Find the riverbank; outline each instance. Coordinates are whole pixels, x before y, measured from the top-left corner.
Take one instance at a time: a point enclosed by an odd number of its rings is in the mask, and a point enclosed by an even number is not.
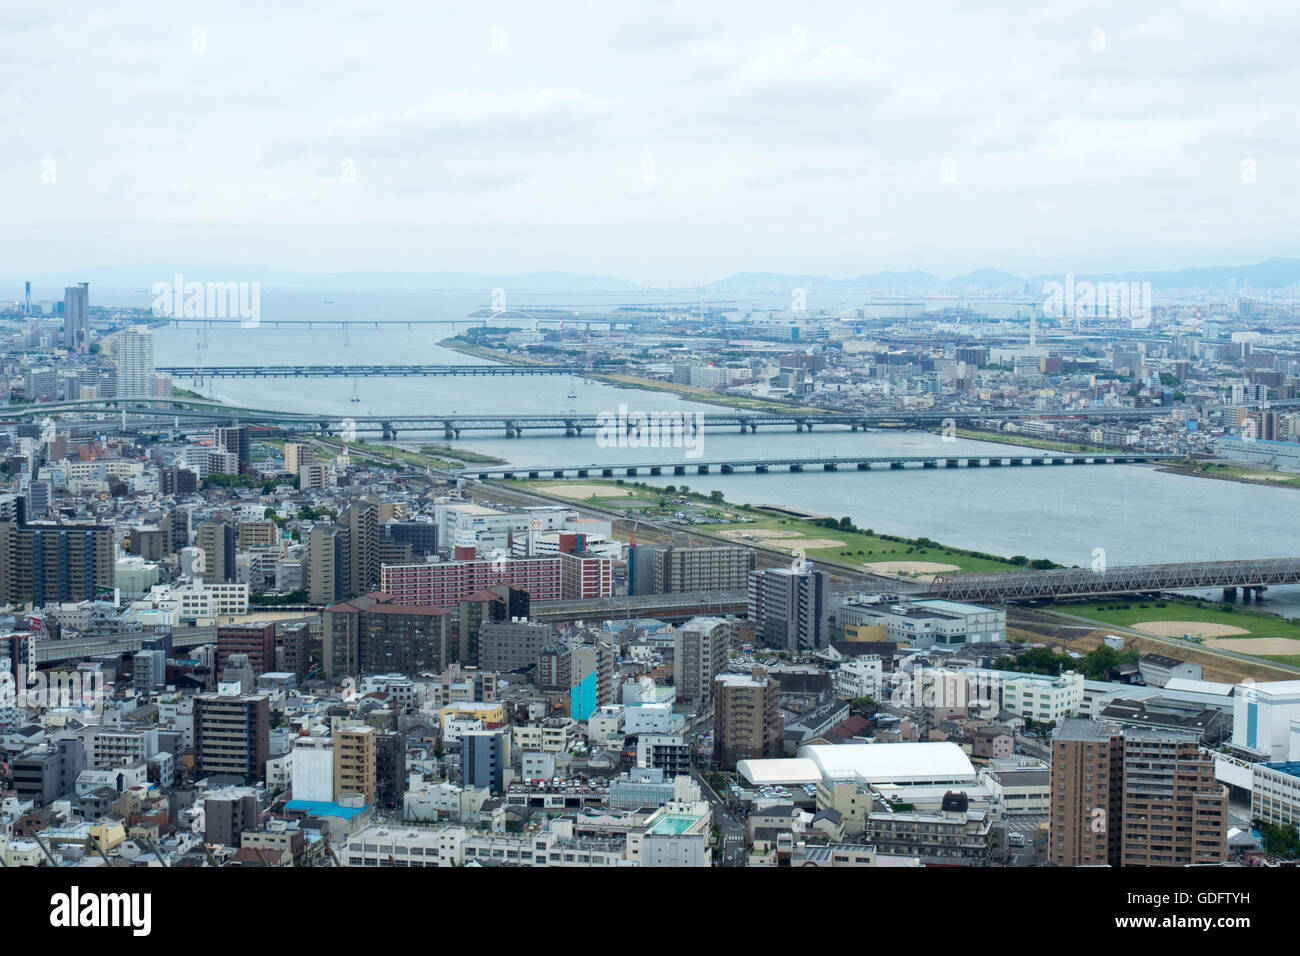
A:
[[[664,392],[702,403],[716,405],[734,410],[782,414],[797,412],[813,415],[828,414],[827,410],[819,407],[738,396],[720,394],[710,389],[630,375],[605,372],[594,372],[584,377],[620,388]],[[439,341],[440,346],[460,353],[501,363],[521,366],[548,365],[552,363],[500,351],[471,343],[458,336]]]
[[[954,434],[958,437],[992,443],[1078,454],[1082,453],[1093,454],[1109,451],[1114,453],[1115,449],[1107,449],[1101,446],[1034,438],[1029,436],[1000,432],[992,432],[970,429],[956,429]]]
[[[578,486],[541,479],[507,481],[502,484],[557,499],[625,513],[636,510],[649,520],[716,537],[728,543],[798,555],[815,560],[827,560],[872,575],[922,582],[941,572],[974,573],[1008,571],[1032,566],[1057,567],[1051,561],[1031,561],[1023,556],[1005,557],[971,550],[948,547],[925,537],[907,538],[858,528],[847,518],[798,518],[784,509],[732,504],[716,492],[708,495],[690,491],[688,486],[662,485],[618,479],[590,479]]]
[[[1171,462],[1160,465],[1157,470],[1168,473],[1255,485],[1300,489],[1300,476],[1274,471],[1263,471],[1242,466],[1216,462],[1190,461],[1183,462]]]

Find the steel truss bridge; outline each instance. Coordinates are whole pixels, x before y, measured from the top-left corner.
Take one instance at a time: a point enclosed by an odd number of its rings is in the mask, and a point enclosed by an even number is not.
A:
[[[757,459],[730,459],[701,462],[682,460],[667,462],[554,466],[482,466],[463,468],[454,473],[461,477],[480,479],[557,479],[624,476],[708,474],[714,471],[725,474],[747,471],[760,474],[776,470],[799,472],[812,468],[831,473],[845,467],[867,472],[875,468],[901,470],[910,466],[926,469],[936,468],[1105,464],[1141,463],[1175,458],[1179,456],[1158,454],[1097,452],[1089,454],[998,454],[939,456],[864,456],[776,457]]]
[[[926,597],[985,603],[1007,600],[1221,588],[1226,590],[1240,588],[1258,592],[1270,586],[1300,583],[1300,558],[1266,559],[1116,567],[1102,570],[1080,569],[973,574],[938,574],[922,592]]]
[[[542,365],[454,364],[450,365],[394,364],[386,365],[357,364],[353,365],[276,365],[254,366],[159,366],[155,371],[177,378],[264,378],[397,377],[502,376],[568,375],[579,376],[626,371],[626,366],[617,364],[574,365]]]

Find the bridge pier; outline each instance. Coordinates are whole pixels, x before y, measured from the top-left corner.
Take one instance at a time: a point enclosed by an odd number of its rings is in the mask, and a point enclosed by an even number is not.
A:
[[[565,477],[565,472],[562,470],[555,470],[552,475],[553,478],[559,479]]]
[[[673,468],[673,475],[683,475],[686,473],[686,469],[684,465],[674,465]]]
[[[768,465],[758,465],[754,467],[756,473],[768,473]]]
[[[530,470],[528,473],[528,477],[531,479],[536,479],[540,477],[540,472],[535,470]]]
[[[998,467],[1002,466],[1003,462],[1001,458],[990,458],[988,462],[990,467]]]
[[[580,478],[584,478],[588,477],[589,473],[588,469],[583,468],[577,470],[577,476]]]
[[[696,468],[696,472],[699,474],[709,474],[709,465],[698,465]]]
[[[1044,459],[1040,457],[1041,458],[1036,458],[1030,459],[1031,466],[1042,466],[1044,463]]]
[[[1054,457],[1048,460],[1050,460],[1051,465],[1063,465],[1067,463],[1066,459],[1059,457]]]
[[[638,470],[636,467],[628,466],[625,470],[625,475],[630,477],[638,475]]]
[[[831,462],[823,463],[823,471],[836,471],[837,467],[835,463]]]
[[[1021,466],[1024,464],[1024,460],[1020,458],[1013,458],[1008,461],[1011,466]]]
[[[932,469],[937,467],[937,461],[926,461],[922,463],[923,469]]]
[[[789,472],[802,472],[803,466],[796,463],[792,463],[789,467]]]
[[[982,467],[982,460],[973,458],[966,460],[966,467]]]
[[[750,423],[748,427],[749,427],[750,433],[752,434],[756,433],[757,429],[757,423]]]
[[[904,463],[895,461],[890,463],[890,470],[904,470]]]
[[[866,462],[858,462],[856,465],[857,470],[862,471],[871,471],[870,463]]]
[[[610,468],[603,468],[601,471],[602,477],[613,477],[614,469]]]
[[[720,466],[720,471],[725,474],[730,474],[734,472],[734,466],[730,464],[724,464]]]
[[[662,474],[662,470],[660,466],[652,466],[649,470],[650,475],[657,476]]]
[[[951,458],[950,459],[946,459],[945,463],[946,467],[953,468],[959,467],[960,460]]]
[[[1237,599],[1237,587],[1225,587],[1222,592],[1224,602],[1235,602]]]

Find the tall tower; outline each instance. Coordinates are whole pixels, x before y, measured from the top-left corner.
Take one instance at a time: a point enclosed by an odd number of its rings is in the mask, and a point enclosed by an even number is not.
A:
[[[89,352],[90,328],[88,314],[88,282],[82,282],[77,285],[65,287],[64,330],[64,347],[84,355]]]
[[[114,349],[117,366],[117,397],[137,397],[150,395],[153,391],[153,377],[155,368],[153,332],[147,326],[135,325],[121,332],[114,340]]]

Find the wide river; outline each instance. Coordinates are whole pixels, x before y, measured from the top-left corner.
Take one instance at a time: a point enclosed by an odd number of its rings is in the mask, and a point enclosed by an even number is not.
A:
[[[1090,566],[1096,549],[1103,549],[1108,565],[1300,555],[1300,491],[1166,474],[1151,466],[1134,466],[849,471],[688,476],[662,479],[700,491],[720,490],[733,502],[783,505],[851,519],[860,527],[907,536],[925,536],[950,545],[1002,554],[1049,558],[1064,565]],[[360,401],[352,403],[353,383],[344,379],[217,379],[214,396],[240,405],[346,416],[387,413],[536,414],[572,410],[588,413],[631,411],[718,412],[718,407],[684,401],[666,393],[619,388],[556,376],[515,378],[363,378],[355,382]],[[471,363],[477,360],[436,345],[450,330],[350,330],[293,331],[266,326],[206,330],[202,353],[204,365],[283,363]],[[974,441],[945,442],[930,433],[869,432],[827,428],[808,433],[769,428],[751,436],[711,429],[702,438],[700,460],[730,456],[876,454],[966,454],[1011,449]],[[569,438],[549,432],[517,439],[467,432],[456,444],[524,465],[691,461],[685,450],[600,447],[595,433]],[[193,365],[198,339],[193,329],[157,329],[156,360],[159,365]],[[1269,590],[1263,608],[1291,616],[1300,615],[1300,587]],[[463,316],[474,307],[473,297],[447,298],[446,316]],[[403,444],[443,440],[439,433],[399,435]]]

